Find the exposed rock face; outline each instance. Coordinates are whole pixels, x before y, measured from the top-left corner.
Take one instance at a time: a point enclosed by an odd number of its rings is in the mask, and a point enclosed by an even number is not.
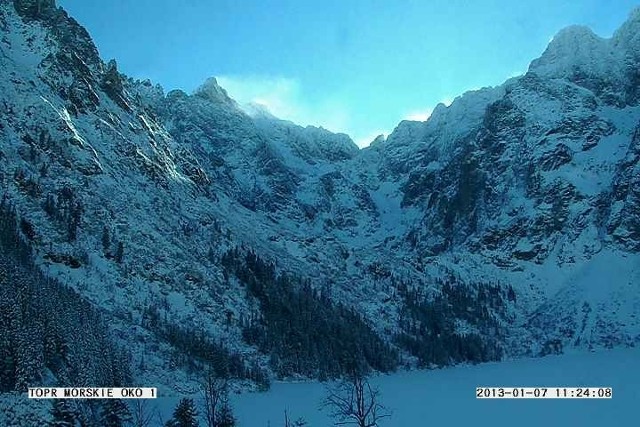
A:
[[[591,91],[607,104],[621,106],[638,104],[638,67],[640,56],[640,45],[637,34],[640,13],[635,9],[627,21],[614,35],[611,39],[603,39],[593,33],[589,28],[581,26],[570,27],[557,34],[540,58],[532,62],[529,70],[541,76],[555,78],[564,78]]]
[[[40,19],[45,20],[52,17],[56,10],[56,5],[55,0],[14,0],[13,2],[17,13],[24,17],[31,19]]]
[[[218,85],[217,80],[213,77],[211,77],[205,81],[205,83],[198,88],[195,93],[196,95],[209,100],[214,103],[225,104],[229,106],[236,106],[235,102],[229,97],[225,89],[224,89]]]
[[[388,138],[377,138],[370,148],[359,150],[348,136],[309,126],[304,128],[265,114],[247,115],[212,78],[192,95],[129,79],[118,71],[115,61],[104,64],[86,31],[52,1],[18,0],[0,6],[3,47],[0,63],[0,187],[28,223],[29,237],[43,269],[59,276],[114,316],[123,337],[136,330],[130,344],[141,354],[146,339],[164,350],[163,343],[150,335],[142,320],[151,305],[161,307],[167,320],[196,326],[208,335],[223,340],[252,360],[266,365],[267,359],[241,338],[247,319],[260,319],[260,306],[223,267],[221,259],[232,250],[254,251],[283,271],[303,277],[314,290],[361,313],[378,335],[416,358],[417,317],[453,303],[456,307],[443,315],[451,343],[472,333],[492,344],[490,354],[539,354],[561,347],[627,345],[640,340],[638,251],[640,247],[640,117],[639,100],[640,17],[636,11],[612,39],[603,40],[582,26],[562,31],[525,74],[499,86],[466,93],[447,107],[440,104],[427,122],[402,121]],[[116,248],[101,250],[104,228],[121,243],[120,262],[114,262]],[[149,372],[163,370],[162,354],[151,360]],[[635,316],[624,318],[612,314],[622,306]]]
[[[608,217],[607,230],[614,240],[619,242],[627,248],[634,251],[640,250],[640,134],[640,127],[637,127],[634,133],[623,161],[619,164],[614,178],[612,190],[610,195],[611,201],[607,209]]]
[[[100,85],[104,92],[117,104],[127,112],[131,112],[131,108],[127,101],[125,91],[124,93],[123,79],[117,69],[117,65],[115,60],[111,60],[107,65],[105,71],[101,77]]]
[[[81,26],[62,9],[56,6],[55,0],[15,0],[13,1],[16,12],[24,19],[37,21],[48,28],[61,47],[61,52],[67,55],[74,56],[90,66],[98,66],[102,63],[97,50],[90,36],[84,27]]]

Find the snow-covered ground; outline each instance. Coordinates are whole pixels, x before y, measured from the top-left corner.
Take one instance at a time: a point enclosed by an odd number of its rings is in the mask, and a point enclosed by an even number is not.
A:
[[[95,46],[73,21],[22,20],[9,1],[0,1],[0,135],[0,183],[21,217],[35,228],[34,250],[45,271],[76,290],[111,317],[114,334],[132,354],[137,382],[188,394],[187,373],[173,367],[171,347],[143,324],[145,310],[158,307],[167,321],[200,329],[252,362],[265,366],[267,357],[242,340],[242,321],[259,313],[257,303],[235,279],[226,280],[219,259],[229,248],[246,247],[285,271],[309,279],[316,289],[330,288],[332,300],[357,310],[384,338],[399,331],[399,314],[404,302],[389,277],[429,290],[440,277],[456,276],[471,288],[481,282],[513,286],[518,297],[502,321],[508,328],[506,354],[537,353],[548,343],[560,340],[565,349],[640,343],[640,261],[637,238],[638,130],[640,95],[635,91],[640,47],[640,8],[610,41],[602,41],[583,29],[566,30],[524,76],[511,79],[502,86],[466,93],[449,106],[439,105],[426,123],[403,121],[386,141],[360,152],[346,136],[266,118],[254,121],[242,114],[213,79],[191,96],[175,91],[165,97],[159,87],[123,79],[122,94],[104,91],[108,67],[99,60]],[[477,422],[484,413],[509,422],[517,411],[548,412],[549,408],[572,408],[573,402],[474,402],[463,404],[478,383],[527,385],[545,376],[513,378],[518,363],[396,375],[378,379],[395,414],[385,425],[420,425],[464,415]],[[242,395],[235,400],[241,425],[281,425],[283,409],[288,406],[293,417],[304,416],[315,425],[329,424],[316,409],[324,390],[320,384],[278,385],[267,395]],[[41,209],[48,196],[57,198],[63,189],[72,189],[83,209],[79,235],[70,242],[64,225]],[[105,228],[125,249],[124,261],[117,263],[101,239]],[[58,40],[50,26],[65,23],[73,36]],[[469,236],[465,219],[474,211],[481,221]],[[448,209],[452,201],[478,198],[465,209]],[[584,87],[573,76],[578,66],[589,78]],[[477,159],[479,177],[467,172],[468,159]],[[79,269],[53,260],[80,259]],[[86,65],[83,51],[95,55],[94,64]],[[460,186],[461,175],[468,175],[470,185]],[[571,377],[545,383],[571,383]],[[441,254],[448,239],[456,244]],[[589,408],[612,403],[586,402]],[[119,95],[130,105],[125,108],[118,104]],[[470,383],[454,382],[459,374]]]
[[[581,426],[613,427],[638,425],[638,407],[640,403],[640,348],[620,348],[606,351],[576,353],[532,359],[523,359],[470,366],[459,366],[440,370],[403,372],[373,378],[372,382],[380,387],[382,403],[392,411],[392,415],[381,422],[380,427],[482,426],[499,427]],[[299,383],[274,383],[267,393],[246,393],[230,397],[239,427],[283,427],[285,408],[292,420],[302,417],[308,422],[308,427],[328,427],[334,425],[328,413],[319,408],[325,394],[325,385],[318,382]],[[499,386],[568,387],[610,387],[614,390],[612,399],[475,399],[476,386],[495,387]],[[38,425],[51,408],[46,400],[29,400],[23,395],[5,395],[3,410],[0,414],[0,425]],[[161,426],[170,418],[178,398],[168,397],[148,402],[159,410],[152,419],[152,425]],[[6,419],[22,420],[16,424],[6,423]],[[16,418],[12,413],[23,414]]]
[[[437,370],[405,372],[375,378],[374,382],[381,387],[383,403],[393,411],[392,417],[382,421],[381,426],[518,426],[606,426],[610,427],[636,425],[638,418],[638,406],[640,402],[640,349],[632,348],[519,360]],[[275,383],[268,393],[243,394],[234,397],[233,404],[240,426],[283,426],[284,410],[288,410],[291,419],[303,416],[312,427],[333,425],[329,415],[318,409],[325,390],[323,383]],[[475,399],[475,386],[609,386],[613,388],[613,398],[589,400],[571,399],[536,400],[492,399]]]

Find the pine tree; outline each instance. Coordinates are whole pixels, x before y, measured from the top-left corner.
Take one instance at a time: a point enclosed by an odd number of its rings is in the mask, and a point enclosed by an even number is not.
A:
[[[20,391],[26,390],[29,385],[35,383],[39,382],[44,366],[44,352],[42,334],[42,326],[38,325],[34,319],[26,319],[21,326],[21,329],[15,337],[15,369],[16,379],[15,388]]]
[[[25,390],[28,386],[40,383],[44,372],[49,372],[57,378],[61,385],[122,384],[129,379],[128,358],[113,356],[122,353],[114,349],[106,323],[101,318],[100,313],[76,293],[55,280],[45,277],[33,262],[31,248],[21,232],[15,208],[5,197],[0,202],[0,326],[0,392]],[[96,411],[91,410],[89,415],[79,410],[89,406],[72,401],[68,403],[56,403],[52,409],[53,420],[57,426],[83,424],[82,417],[92,421],[98,417]]]
[[[55,196],[51,194],[48,194],[44,203],[43,207],[45,211],[50,217],[54,217],[56,214],[57,209]]]
[[[124,254],[124,245],[122,241],[121,240],[118,244],[115,256],[115,261],[118,263],[122,263],[123,258]]]
[[[65,399],[57,399],[53,401],[52,414],[52,419],[50,427],[75,427],[77,418],[77,412],[74,407],[72,401]]]
[[[234,427],[236,424],[236,420],[234,416],[226,394],[225,393],[222,400],[221,405],[218,416],[218,420],[217,427]]]
[[[193,400],[188,398],[183,398],[178,404],[174,412],[173,417],[165,425],[165,427],[198,427],[197,412]]]
[[[110,399],[105,402],[101,412],[102,424],[105,427],[122,427],[132,420],[131,414],[127,405],[121,399]]]
[[[105,255],[107,256],[111,255],[109,253],[111,242],[111,240],[109,230],[107,226],[103,226],[102,238],[102,242],[103,250]]]
[[[4,343],[0,343],[0,393],[7,392],[13,390],[15,386],[15,361],[7,345],[3,342]]]

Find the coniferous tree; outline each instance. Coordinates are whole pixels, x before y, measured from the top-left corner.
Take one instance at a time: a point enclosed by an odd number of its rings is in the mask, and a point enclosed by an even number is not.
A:
[[[245,285],[248,293],[259,301],[261,310],[260,315],[249,320],[243,328],[243,338],[249,343],[255,345],[263,352],[271,356],[271,367],[281,377],[296,374],[322,378],[335,378],[352,371],[354,361],[380,371],[390,371],[398,365],[398,354],[379,337],[358,313],[330,300],[327,295],[317,291],[303,278],[283,273],[278,274],[274,264],[265,261],[252,251],[243,253],[236,248],[223,253],[221,263],[228,276],[235,275],[238,280]]]
[[[194,403],[192,399],[187,398],[183,398],[176,407],[174,411],[173,416],[165,425],[165,427],[198,427],[197,414],[196,408]]]
[[[501,359],[502,350],[497,340],[500,332],[499,323],[488,311],[504,312],[506,303],[509,299],[508,291],[496,285],[481,283],[469,285],[460,282],[458,278],[451,276],[437,283],[441,293],[432,298],[420,293],[420,289],[411,289],[405,283],[397,287],[400,296],[404,298],[404,306],[401,312],[400,333],[396,335],[396,342],[418,358],[419,366],[437,365],[442,366],[463,361],[480,362]],[[456,319],[461,320],[476,327],[477,331],[461,334],[456,330]]]
[[[42,328],[38,328],[34,323],[24,325],[16,335],[15,360],[16,376],[15,389],[22,391],[26,390],[28,386],[39,381],[43,372],[44,364],[43,355],[44,357],[44,350],[42,346]]]
[[[127,382],[130,375],[128,368],[129,361],[111,340],[107,325],[98,311],[74,291],[58,282],[43,275],[33,261],[31,250],[20,228],[15,208],[4,196],[0,202],[0,326],[0,392],[21,391],[40,382],[45,371],[50,372],[57,380],[59,386],[118,386]],[[91,406],[77,403],[69,405],[58,403],[53,410],[61,423],[68,422],[64,410],[66,405],[77,409]],[[90,418],[96,418],[95,411],[91,410]],[[76,411],[76,420],[82,414]]]
[[[103,405],[101,413],[101,425],[105,427],[122,427],[129,424],[128,423],[133,420],[128,407],[121,399],[107,399]]]
[[[118,263],[122,263],[124,254],[124,245],[122,241],[121,240],[118,244],[115,256],[115,261]]]
[[[227,392],[222,397],[221,406],[219,410],[218,419],[218,423],[216,427],[233,427],[236,425],[236,421],[235,417],[233,413],[229,402]]]
[[[75,427],[78,416],[76,408],[74,406],[73,402],[67,399],[57,399],[53,400],[51,413],[52,415],[51,427]]]
[[[50,217],[54,217],[56,214],[57,209],[55,196],[51,194],[48,194],[43,205],[44,210]]]
[[[187,325],[182,325],[170,322],[161,314],[159,303],[153,303],[148,306],[144,313],[142,321],[144,326],[169,343],[177,350],[175,355],[178,364],[189,369],[202,371],[202,363],[206,366],[205,370],[210,370],[214,377],[222,378],[249,379],[254,381],[264,389],[269,389],[269,378],[264,369],[256,364],[251,365],[247,370],[243,356],[237,353],[231,352],[222,342],[213,340],[203,331]]]
[[[106,256],[110,255],[109,251],[110,251],[111,240],[109,230],[107,226],[104,226],[103,229],[101,240],[102,241],[103,251]]]

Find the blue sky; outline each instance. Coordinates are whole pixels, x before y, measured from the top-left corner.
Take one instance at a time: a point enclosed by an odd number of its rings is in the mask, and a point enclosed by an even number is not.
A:
[[[450,101],[467,90],[500,84],[509,77],[525,72],[530,61],[540,55],[556,32],[571,24],[587,24],[599,35],[609,37],[638,2],[623,0],[541,0],[535,1],[491,0],[110,0],[58,0],[92,35],[104,59],[116,58],[121,71],[135,78],[149,78],[167,90],[180,89],[191,92],[210,76],[216,76],[223,87],[240,102],[257,101],[267,105],[274,114],[304,125],[312,124],[347,133],[360,145],[366,145],[377,134],[390,132],[402,118],[425,119],[437,103]]]

